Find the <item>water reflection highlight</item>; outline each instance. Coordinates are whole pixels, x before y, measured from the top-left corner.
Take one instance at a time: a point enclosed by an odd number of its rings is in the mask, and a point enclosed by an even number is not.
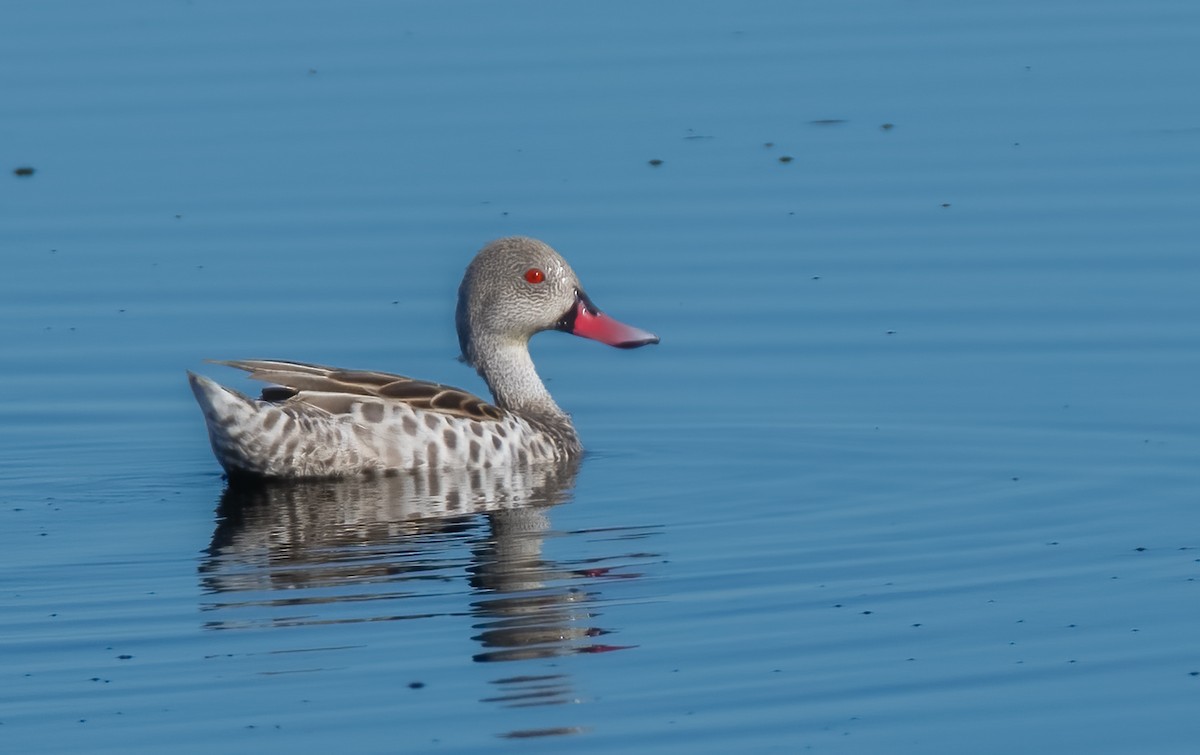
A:
[[[572,655],[606,653],[633,647],[604,640],[617,629],[598,623],[604,583],[640,577],[637,565],[658,556],[644,551],[617,550],[597,555],[593,549],[578,558],[552,559],[543,552],[549,538],[576,538],[623,549],[657,530],[642,528],[562,532],[551,528],[552,508],[571,499],[577,463],[522,470],[478,470],[360,480],[243,484],[229,485],[218,504],[215,530],[200,568],[207,630],[271,629],[457,617],[469,618],[476,663],[532,662]],[[570,675],[557,668],[548,674],[544,663],[526,673],[509,672],[490,680],[480,702],[513,708],[579,703]],[[519,737],[577,732],[578,726],[542,731],[508,731],[500,736]]]

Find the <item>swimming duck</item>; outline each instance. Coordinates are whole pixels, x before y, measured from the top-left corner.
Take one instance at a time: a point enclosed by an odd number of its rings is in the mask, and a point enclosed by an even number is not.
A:
[[[203,411],[214,454],[230,477],[309,478],[399,474],[405,470],[510,467],[578,459],[583,449],[569,415],[556,404],[537,373],[527,347],[531,336],[544,330],[561,330],[624,349],[659,343],[659,337],[604,315],[587,296],[570,265],[549,245],[529,237],[511,237],[490,242],[470,262],[459,289],[456,323],[462,358],[482,376],[494,398],[494,404],[455,387],[392,374],[278,360],[241,360],[216,362],[249,372],[250,377],[270,383],[256,399],[189,371],[190,385]]]

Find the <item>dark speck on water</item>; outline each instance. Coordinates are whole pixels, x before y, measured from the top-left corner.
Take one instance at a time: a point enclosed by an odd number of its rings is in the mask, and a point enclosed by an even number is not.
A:
[[[32,176],[35,172],[35,168],[27,166],[22,166],[14,169],[13,173],[19,177],[27,177]]]
[[[650,159],[648,162],[649,165],[655,167],[661,166],[663,164],[663,160],[655,158],[657,159]]]

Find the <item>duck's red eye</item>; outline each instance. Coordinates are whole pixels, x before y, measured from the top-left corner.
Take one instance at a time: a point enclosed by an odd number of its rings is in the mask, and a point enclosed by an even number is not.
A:
[[[545,280],[545,274],[540,268],[530,268],[525,272],[524,277],[526,281],[532,284],[539,284]]]

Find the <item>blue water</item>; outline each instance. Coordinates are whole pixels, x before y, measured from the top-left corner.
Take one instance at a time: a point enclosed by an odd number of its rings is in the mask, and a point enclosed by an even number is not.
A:
[[[0,749],[13,752],[394,751],[987,752],[1190,752],[1200,732],[1199,594],[1200,173],[1199,10],[1193,3],[745,3],[565,5],[532,0],[506,3],[39,3],[4,8],[0,52],[0,351],[0,550]],[[535,338],[532,352],[556,399],[573,414],[589,453],[576,474],[541,482],[529,505],[448,510],[429,489],[345,484],[228,493],[183,376],[191,368],[249,390],[252,384],[203,359],[276,357],[398,372],[486,391],[456,358],[453,299],[464,266],[486,240],[516,233],[542,237],[568,257],[601,308],[662,336],[662,345],[625,353],[555,333]]]

